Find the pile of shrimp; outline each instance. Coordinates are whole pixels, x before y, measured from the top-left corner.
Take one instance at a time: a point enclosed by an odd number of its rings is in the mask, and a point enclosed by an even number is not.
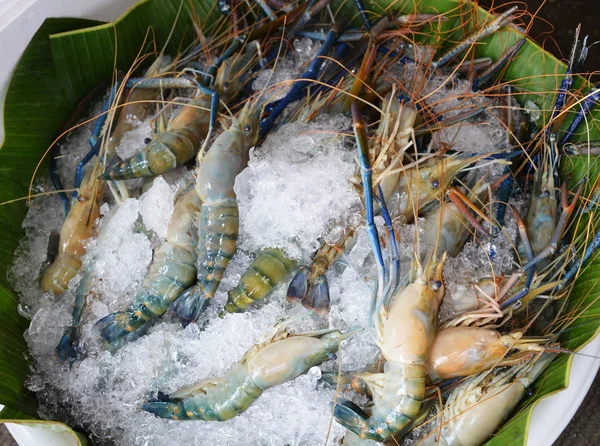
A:
[[[580,130],[574,123],[567,132],[557,132],[576,94],[568,90],[588,51],[579,30],[547,123],[531,101],[524,108],[516,101],[523,92],[502,78],[527,41],[518,25],[523,15],[515,6],[474,24],[461,42],[435,46],[416,43],[450,18],[433,14],[372,16],[356,1],[358,28],[335,16],[327,1],[291,4],[266,0],[256,3],[218,2],[223,17],[208,38],[197,23],[198,40],[175,58],[158,51],[144,57],[107,90],[101,87],[86,98],[92,118],[76,116],[82,123],[53,149],[49,179],[36,180],[26,230],[8,278],[21,296],[20,313],[33,320],[26,336],[34,362],[27,384],[40,400],[40,416],[86,430],[98,444],[400,444],[407,441],[423,444],[480,445],[501,429],[542,371],[561,353],[559,335],[578,317],[566,303],[572,286],[599,243],[593,239],[596,186],[559,173],[560,161],[585,148],[570,141]],[[472,58],[475,45],[504,27],[514,27],[517,38],[497,61]],[[581,102],[580,123],[596,99],[594,89]],[[75,175],[74,192],[63,188]]]

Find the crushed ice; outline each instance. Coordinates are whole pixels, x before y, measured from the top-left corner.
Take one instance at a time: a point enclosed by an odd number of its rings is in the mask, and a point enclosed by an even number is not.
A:
[[[125,200],[121,205],[103,204],[98,238],[90,240],[82,271],[72,282],[64,296],[43,296],[36,282],[45,260],[48,235],[52,229],[60,229],[64,216],[57,196],[34,199],[23,225],[27,234],[18,247],[8,278],[21,297],[20,312],[32,319],[26,338],[36,363],[27,385],[37,392],[42,417],[62,420],[90,431],[97,441],[126,445],[208,444],[217,445],[303,445],[324,444],[331,422],[331,405],[336,391],[317,383],[321,371],[337,371],[340,359],[343,371],[367,367],[379,358],[379,351],[369,327],[368,312],[375,285],[376,269],[365,227],[359,226],[354,245],[328,273],[332,309],[326,321],[312,316],[292,325],[296,332],[329,327],[344,328],[359,326],[366,328],[345,342],[339,356],[293,381],[266,391],[246,412],[226,422],[179,422],[160,419],[138,409],[142,401],[209,377],[223,376],[251,345],[267,339],[277,321],[299,311],[286,301],[284,287],[278,287],[264,306],[239,314],[221,314],[228,290],[235,286],[259,248],[278,247],[292,257],[306,261],[334,226],[361,222],[362,202],[348,180],[356,173],[355,152],[343,146],[340,134],[348,130],[350,121],[342,115],[319,117],[315,123],[295,123],[284,125],[251,154],[248,168],[237,177],[235,186],[240,212],[239,248],[229,265],[214,301],[198,323],[184,328],[166,318],[150,328],[149,333],[113,354],[104,351],[92,327],[97,320],[125,305],[138,292],[152,257],[152,250],[165,236],[176,189],[186,181],[169,175],[157,178],[143,195]],[[449,301],[459,293],[463,282],[508,272],[514,267],[513,246],[503,237],[479,239],[469,242],[457,258],[448,260],[444,271]],[[93,301],[88,303],[82,327],[82,340],[87,356],[69,367],[52,358],[59,338],[70,323],[72,302],[82,274],[90,267],[93,271]],[[439,135],[440,143],[452,143],[455,150],[493,151],[504,144],[505,135],[498,133],[494,115],[482,116],[490,125],[458,125]],[[265,70],[254,83],[254,89],[297,77],[320,46],[304,39],[294,42],[294,57],[281,60],[273,77]],[[461,81],[433,79],[428,87],[430,106],[445,117],[450,117],[465,105],[459,97],[470,88]],[[64,144],[59,165],[62,178],[72,178],[76,160],[87,150],[90,127],[85,126]],[[406,275],[413,257],[415,230],[423,234],[423,219],[412,225],[398,224],[402,271]],[[136,152],[149,126],[144,122],[123,138],[118,153],[124,158]],[[346,431],[333,421],[328,444],[337,444]],[[516,227],[508,212],[506,230],[509,240],[516,240]],[[375,218],[381,234],[385,233],[381,217]],[[470,106],[481,104],[484,98],[476,96]],[[359,402],[361,397],[345,396]]]

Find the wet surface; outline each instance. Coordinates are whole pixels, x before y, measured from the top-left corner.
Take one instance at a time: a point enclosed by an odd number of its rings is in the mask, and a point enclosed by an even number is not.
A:
[[[567,58],[571,47],[575,28],[582,23],[582,35],[589,35],[589,43],[600,41],[600,25],[598,21],[600,14],[594,7],[598,0],[527,0],[526,4],[529,12],[535,16],[532,21],[530,36],[540,43],[545,49],[560,58]],[[554,446],[581,445],[600,445],[600,410],[600,378],[597,376],[588,394],[571,422],[556,442]],[[584,69],[589,72],[600,69],[600,45],[591,48],[589,57]],[[4,426],[0,426],[0,446],[12,446],[16,444]],[[504,10],[502,1],[480,0],[480,5],[487,7],[493,6],[499,10]]]

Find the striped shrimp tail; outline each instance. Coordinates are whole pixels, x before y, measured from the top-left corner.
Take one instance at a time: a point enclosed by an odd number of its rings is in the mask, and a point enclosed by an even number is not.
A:
[[[292,272],[296,265],[295,261],[290,259],[280,250],[276,248],[268,248],[261,251],[240,279],[238,285],[228,292],[228,301],[224,309],[230,313],[237,312],[243,312],[253,303],[263,300],[270,294],[274,287],[280,283]]]
[[[178,128],[167,132],[151,140],[142,151],[110,168],[98,178],[106,180],[124,180],[161,175],[178,167],[193,159],[202,139],[199,134],[190,129]]]
[[[239,229],[239,216],[237,204],[233,199],[215,204],[203,204],[201,210],[198,234],[198,284],[202,287],[205,297],[209,299],[214,296],[229,262],[235,253]]]
[[[205,290],[201,284],[196,284],[181,294],[170,306],[169,312],[180,320],[183,324],[185,326],[197,321],[200,316],[206,309],[211,299],[205,296]]]

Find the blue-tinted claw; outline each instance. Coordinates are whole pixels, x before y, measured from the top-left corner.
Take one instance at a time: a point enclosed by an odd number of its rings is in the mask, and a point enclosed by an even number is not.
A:
[[[307,293],[308,289],[308,278],[310,274],[310,268],[306,266],[300,266],[296,274],[290,283],[288,287],[287,294],[287,300],[293,302],[297,302],[303,300]]]
[[[52,183],[54,187],[58,191],[59,198],[61,199],[65,213],[65,215],[68,215],[70,208],[70,201],[67,195],[64,191],[64,186],[60,177],[57,172],[57,167],[56,154],[51,154],[51,159],[50,163],[49,176]]]
[[[260,124],[261,132],[261,140],[272,128],[276,120],[290,103],[301,100],[305,90],[318,76],[327,55],[336,42],[340,34],[339,26],[334,25],[333,29],[328,32],[326,39],[316,56],[311,62],[306,72],[299,76],[302,81],[295,82],[290,90],[274,109],[268,117],[262,120]]]
[[[563,109],[566,99],[567,94],[570,90],[573,84],[573,72],[575,72],[581,68],[587,56],[587,35],[584,39],[581,48],[579,43],[580,25],[576,29],[574,42],[567,67],[567,70],[559,88],[553,111],[549,122],[552,123],[554,120]],[[551,133],[552,126],[548,125],[546,130],[546,134]]]
[[[203,286],[196,284],[185,291],[172,303],[169,309],[169,312],[180,320],[184,326],[197,321],[200,316],[206,309],[210,301],[204,294]]]
[[[330,309],[330,299],[328,282],[325,275],[318,276],[315,281],[309,284],[308,291],[302,301],[303,306],[319,315],[323,316],[328,314]]]
[[[571,267],[564,276],[560,287],[563,288],[571,282],[576,275],[582,265],[588,261],[593,255],[600,246],[600,231],[595,236],[591,243],[587,247],[583,259],[579,260],[574,264]]]
[[[108,97],[104,104],[100,115],[97,120],[91,136],[89,142],[91,149],[84,157],[77,166],[74,187],[73,197],[76,198],[78,194],[77,190],[80,186],[85,174],[85,166],[94,156],[98,155],[102,140],[102,134],[108,115],[108,111],[115,97],[119,83],[117,82],[112,88]]]
[[[499,192],[499,196],[498,203],[496,211],[496,218],[497,222],[500,227],[504,226],[504,223],[506,211],[506,205],[512,195],[514,179],[511,174],[500,184]],[[510,174],[510,169],[507,165],[504,170],[504,174]]]

